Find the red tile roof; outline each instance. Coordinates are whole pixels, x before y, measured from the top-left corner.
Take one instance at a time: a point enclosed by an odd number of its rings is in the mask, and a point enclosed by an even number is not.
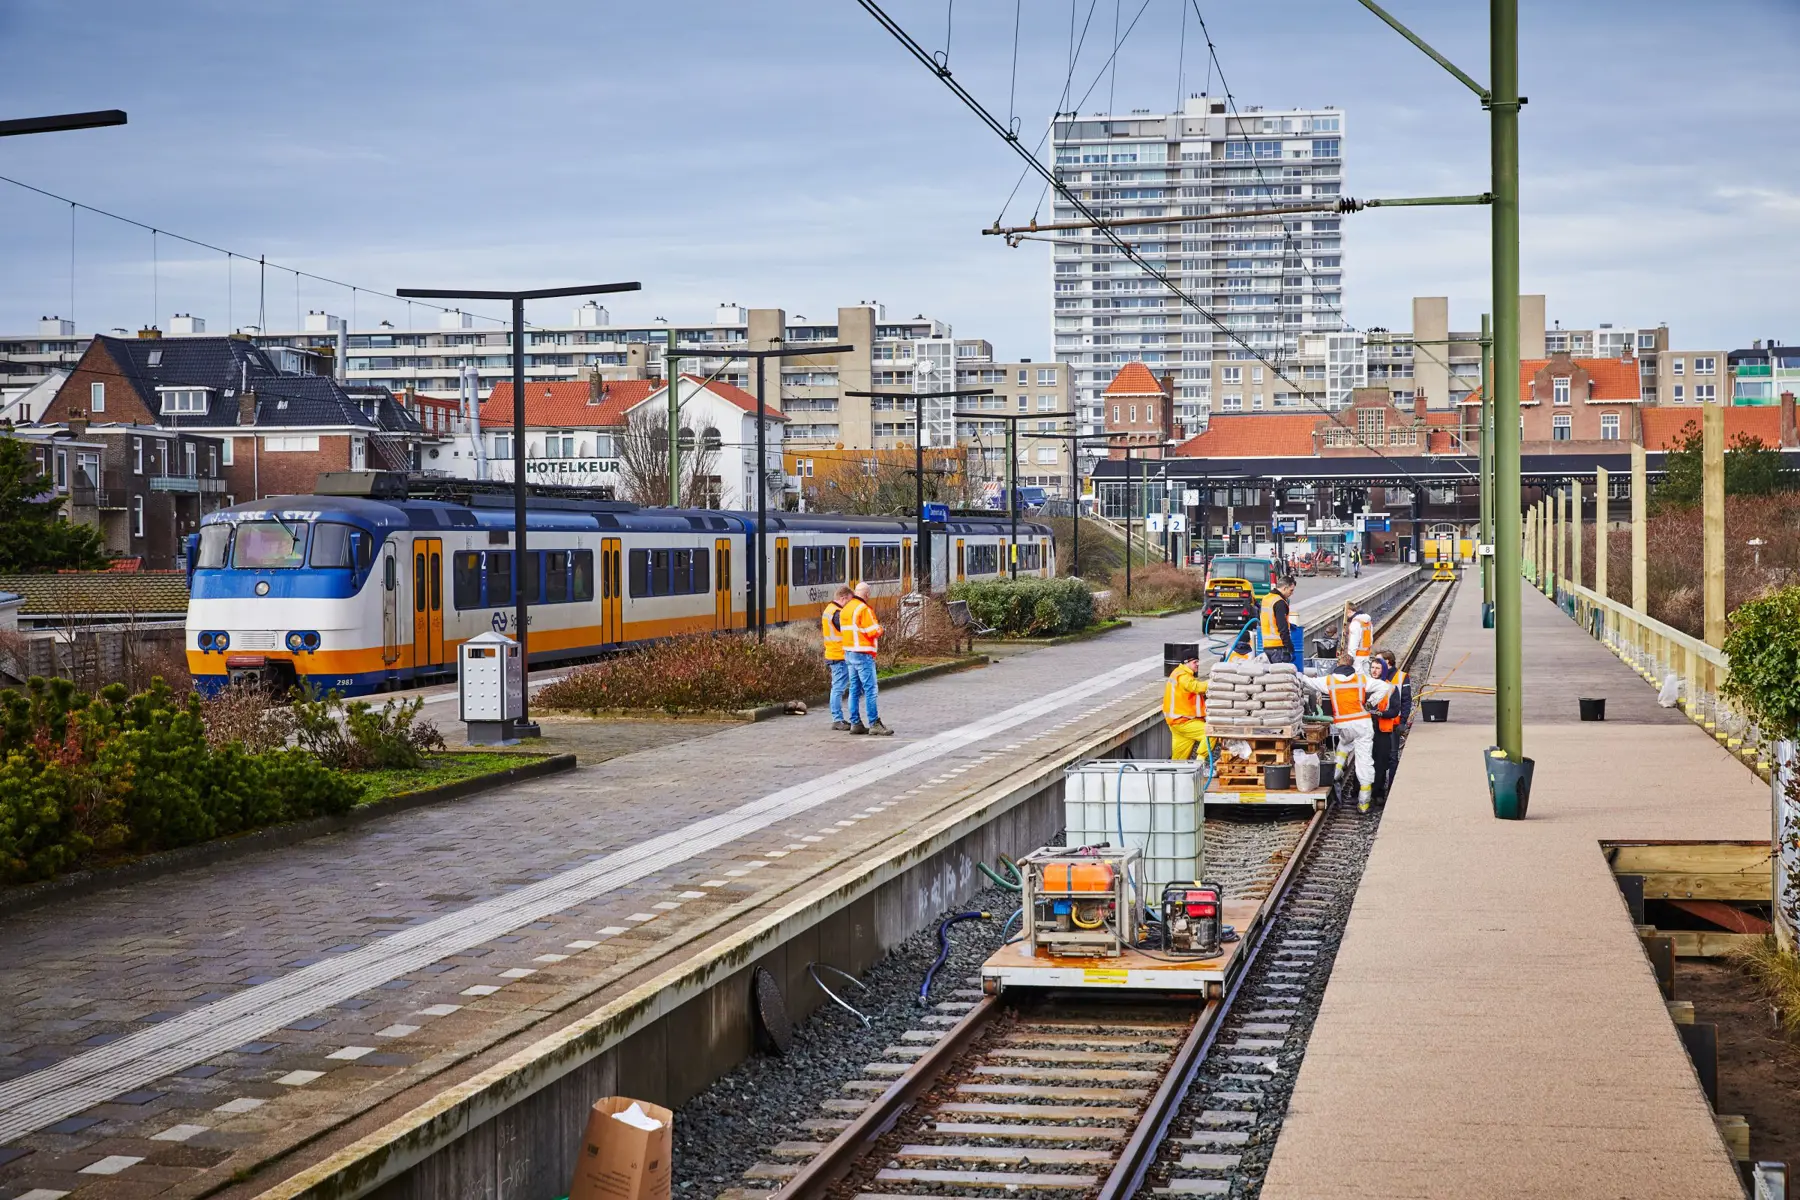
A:
[[[1287,414],[1213,415],[1206,431],[1187,440],[1174,448],[1173,457],[1309,457],[1315,454],[1314,431],[1320,420],[1318,415],[1309,413]]]
[[[1655,451],[1679,448],[1684,436],[1684,428],[1691,422],[1697,431],[1701,426],[1703,406],[1673,407],[1649,407],[1642,411],[1643,442],[1647,450]],[[1722,409],[1724,416],[1724,434],[1727,445],[1741,433],[1759,438],[1766,447],[1779,447],[1781,443],[1781,410],[1779,406],[1727,406]]]
[[[1162,395],[1162,388],[1156,377],[1143,362],[1134,360],[1122,366],[1105,391],[1105,395],[1133,396]]]
[[[1605,358],[1601,359],[1582,358],[1572,360],[1573,364],[1586,370],[1590,378],[1590,400],[1595,402],[1618,401],[1638,401],[1641,397],[1639,365],[1636,359]],[[1550,363],[1551,359],[1522,359],[1520,363],[1520,391],[1522,399],[1530,400],[1533,377]],[[1481,404],[1482,391],[1477,387],[1461,404]]]
[[[623,426],[625,412],[662,387],[661,380],[604,381],[599,405],[590,403],[590,384],[585,381],[542,382],[528,381],[525,388],[527,426],[535,428],[603,428]],[[512,424],[514,417],[512,383],[507,381],[497,384],[480,408],[480,420],[484,427]]]

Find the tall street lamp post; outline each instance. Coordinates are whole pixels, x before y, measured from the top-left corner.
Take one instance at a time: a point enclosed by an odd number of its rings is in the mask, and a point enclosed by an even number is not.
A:
[[[1075,416],[1073,412],[1061,412],[1010,414],[987,411],[959,412],[953,414],[958,417],[982,420],[1001,420],[1007,422],[1007,491],[1011,525],[1009,540],[1010,579],[1017,580],[1017,540],[1018,506],[1016,479],[1016,429],[1020,420],[1050,420]]]
[[[639,281],[607,284],[521,290],[398,288],[395,294],[403,298],[468,300],[474,299],[510,301],[512,320],[514,518],[514,632],[519,646],[522,678],[521,712],[508,734],[512,737],[540,737],[540,728],[529,720],[529,682],[528,605],[524,583],[528,549],[527,512],[524,323],[524,302],[529,300],[626,292],[641,290]]]
[[[751,591],[755,606],[755,629],[759,643],[766,639],[766,548],[767,492],[765,360],[829,355],[854,352],[856,347],[850,343],[806,347],[778,347],[760,350],[736,350],[723,354],[718,353],[717,348],[687,348],[678,350],[682,356],[716,357],[731,361],[742,359],[754,361],[756,376],[756,507],[757,513],[751,569]],[[672,378],[669,386],[674,389],[678,382]]]
[[[920,592],[931,591],[931,554],[925,528],[923,492],[923,445],[924,435],[922,411],[916,403],[912,411],[915,428],[914,438],[915,518],[915,570],[921,583]],[[844,396],[877,399],[950,399],[968,396],[985,396],[994,394],[992,388],[982,388],[934,392],[866,391],[847,391]],[[953,412],[951,443],[954,448],[955,441]]]

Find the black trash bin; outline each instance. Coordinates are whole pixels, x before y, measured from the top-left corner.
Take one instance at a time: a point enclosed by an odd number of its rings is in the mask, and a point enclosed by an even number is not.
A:
[[[1582,697],[1578,699],[1581,721],[1605,721],[1606,698]]]
[[[1447,721],[1449,700],[1445,699],[1421,699],[1419,703],[1421,714],[1424,721],[1428,723],[1443,723]]]
[[[1266,791],[1282,791],[1291,790],[1293,786],[1293,767],[1289,764],[1268,764],[1263,767],[1264,785]]]

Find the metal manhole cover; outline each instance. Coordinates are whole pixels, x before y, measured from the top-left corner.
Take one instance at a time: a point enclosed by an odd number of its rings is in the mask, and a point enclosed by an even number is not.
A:
[[[777,1055],[785,1054],[792,1041],[793,1031],[782,994],[775,978],[766,968],[757,967],[753,973],[752,999],[760,1042]]]

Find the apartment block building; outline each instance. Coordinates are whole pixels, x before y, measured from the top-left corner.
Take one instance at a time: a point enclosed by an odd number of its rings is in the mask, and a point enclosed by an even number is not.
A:
[[[1323,373],[1310,385],[1285,365],[1298,359],[1303,338],[1344,329],[1342,218],[1331,212],[1231,220],[1231,214],[1276,207],[1334,203],[1343,188],[1345,118],[1337,108],[1229,112],[1225,100],[1195,95],[1176,113],[1064,115],[1053,124],[1055,168],[1074,193],[1104,217],[1219,216],[1222,220],[1124,227],[1121,234],[1141,255],[1224,323],[1229,336],[1090,229],[1058,237],[1053,254],[1055,354],[1072,369],[1083,434],[1104,428],[1102,395],[1122,363],[1137,361],[1175,375],[1175,420],[1197,431],[1227,394],[1254,397],[1255,392],[1225,393],[1215,372],[1216,365],[1250,362],[1254,351],[1284,366],[1265,380],[1264,404],[1271,408],[1347,403],[1348,391],[1327,389]],[[1070,222],[1081,214],[1059,202],[1053,219]]]

